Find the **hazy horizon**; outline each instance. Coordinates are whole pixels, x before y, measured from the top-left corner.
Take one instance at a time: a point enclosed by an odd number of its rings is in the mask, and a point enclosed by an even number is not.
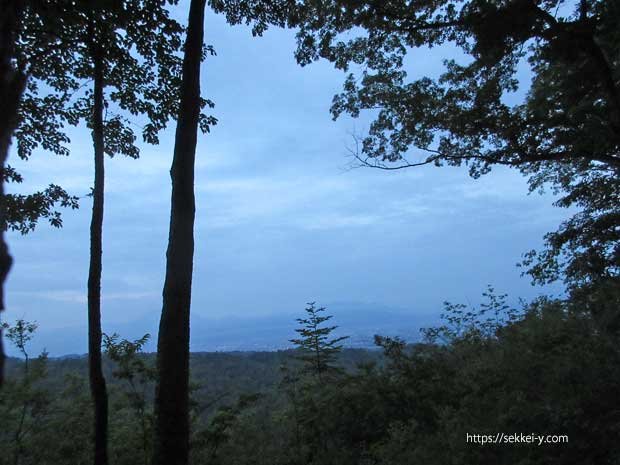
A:
[[[440,312],[443,300],[476,304],[488,283],[515,301],[520,297],[530,299],[542,293],[559,293],[559,287],[534,288],[515,265],[524,252],[541,246],[543,234],[554,229],[568,213],[551,206],[552,196],[527,195],[526,179],[513,170],[495,169],[493,174],[473,181],[465,169],[428,167],[394,172],[350,168],[346,148],[352,144],[351,133],[365,133],[369,118],[332,120],[327,109],[346,76],[323,61],[301,69],[293,60],[294,32],[271,28],[262,38],[253,38],[247,27],[229,27],[222,18],[209,13],[206,20],[206,42],[213,45],[219,55],[207,59],[202,69],[203,94],[217,104],[212,112],[220,121],[209,134],[198,137],[196,189],[197,202],[195,267],[192,310],[197,317],[219,318],[300,313],[308,300],[327,305],[331,302],[347,301],[404,309],[416,313]],[[8,277],[6,322],[19,318],[38,321],[41,331],[82,327],[86,336],[86,281],[88,262],[88,231],[91,203],[87,195],[92,183],[92,146],[89,132],[83,127],[71,130],[71,157],[61,158],[39,151],[26,163],[13,154],[8,162],[24,175],[24,184],[7,186],[11,192],[31,192],[53,182],[82,197],[79,211],[63,211],[64,228],[57,230],[43,223],[26,237],[10,231],[7,239],[16,264]],[[173,148],[174,123],[162,134],[160,146],[143,146],[140,160],[107,159],[102,299],[103,331],[149,315],[159,320],[170,203],[169,167]],[[420,73],[433,72],[440,62],[443,50],[434,50],[417,64]],[[186,4],[178,5],[179,18],[185,20]]]

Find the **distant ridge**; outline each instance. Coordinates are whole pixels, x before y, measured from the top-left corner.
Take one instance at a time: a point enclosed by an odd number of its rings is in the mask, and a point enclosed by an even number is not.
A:
[[[254,315],[243,318],[237,315],[228,317],[210,318],[194,314],[191,323],[191,352],[273,351],[292,347],[288,340],[296,336],[294,330],[297,326],[296,318],[303,317],[303,307],[301,312],[285,314]],[[350,336],[346,343],[347,348],[374,348],[374,334],[400,337],[411,342],[419,340],[420,328],[432,325],[438,320],[437,315],[404,310],[377,304],[346,302],[324,304],[333,318],[330,323],[339,327],[334,334]],[[86,327],[75,326],[50,330],[40,327],[30,346],[30,355],[36,355],[45,349],[51,357],[62,359],[82,358],[87,349]],[[155,312],[126,323],[104,325],[103,331],[109,334],[117,332],[122,338],[135,339],[147,333],[151,334],[151,339],[145,347],[145,352],[154,352],[156,348],[156,339],[159,314]],[[18,355],[12,351],[9,355]]]

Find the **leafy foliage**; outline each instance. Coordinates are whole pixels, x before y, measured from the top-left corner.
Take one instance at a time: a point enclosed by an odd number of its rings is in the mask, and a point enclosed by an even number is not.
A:
[[[47,354],[44,352],[31,363],[27,348],[28,344],[37,328],[37,324],[20,319],[13,326],[3,322],[3,328],[6,332],[7,339],[21,354],[25,359],[20,376],[15,379],[9,380],[0,392],[0,415],[5,426],[0,434],[0,447],[3,451],[0,463],[12,463],[17,465],[27,458],[34,456],[29,444],[47,427],[43,421],[46,417],[50,408],[51,398],[50,393],[41,387],[41,381],[46,376],[47,360]]]
[[[330,338],[337,326],[324,326],[331,318],[309,303],[291,354],[192,357],[192,370],[211,383],[193,389],[192,463],[295,465],[361,465],[485,463],[580,464],[617,463],[620,459],[617,437],[620,430],[617,402],[620,392],[620,319],[619,172],[620,168],[619,2],[586,0],[571,3],[548,0],[465,1],[213,0],[210,5],[233,23],[248,22],[258,36],[271,24],[298,27],[297,60],[303,65],[323,57],[350,74],[332,104],[333,118],[370,111],[377,117],[353,154],[357,163],[386,170],[427,165],[467,165],[474,178],[487,173],[496,165],[512,166],[528,176],[532,192],[551,186],[561,207],[577,207],[579,211],[546,238],[546,250],[527,254],[525,264],[535,283],[564,279],[571,292],[566,300],[541,298],[516,311],[489,287],[479,308],[446,302],[442,325],[424,330],[424,341],[411,345],[397,338],[375,337],[382,356],[366,354],[371,361],[348,371],[341,368],[344,337]],[[142,140],[157,144],[157,134],[179,110],[181,27],[169,17],[164,3],[147,0],[80,2],[24,2],[15,65],[30,76],[17,121],[18,155],[26,160],[39,148],[61,155],[68,155],[65,127],[90,120],[94,94],[86,89],[96,57],[104,64],[106,94],[105,153],[138,157],[133,118],[143,118]],[[37,326],[19,319],[14,326],[2,325],[21,356],[0,393],[0,414],[2,421],[0,464],[83,463],[90,460],[92,417],[83,375],[73,373],[62,382],[50,380],[46,353],[31,362],[26,348]],[[105,338],[107,370],[112,374],[112,455],[115,464],[149,463],[153,441],[153,356],[140,353],[149,335],[131,342],[114,335]],[[5,227],[28,233],[42,217],[60,226],[56,205],[74,207],[76,200],[56,185],[38,194],[8,197]],[[533,447],[482,446],[465,442],[467,433],[528,432],[568,435],[568,444]],[[445,61],[441,76],[409,79],[411,50],[448,45],[457,47],[462,55]],[[21,182],[20,174],[6,166],[1,180]],[[530,86],[519,80],[519,70],[530,65]],[[201,114],[199,125],[205,131],[216,119]],[[187,385],[168,400],[184,402]],[[207,99],[199,101],[201,109],[213,106]],[[206,46],[202,58],[214,50]]]
[[[242,354],[193,354],[192,372],[197,381],[212,381],[225,396],[198,389],[195,401],[206,408],[193,422],[191,464],[214,463],[221,465],[356,465],[486,463],[562,464],[579,462],[585,464],[615,463],[620,456],[616,438],[620,427],[616,406],[620,388],[620,356],[616,334],[602,331],[599,322],[572,300],[538,299],[518,310],[508,307],[505,297],[488,288],[478,308],[446,303],[442,325],[425,330],[425,340],[411,345],[396,338],[376,337],[382,353],[344,350],[334,360],[349,369],[318,382],[314,374],[306,372],[297,352]],[[44,394],[46,408],[28,411],[28,421],[37,420],[23,437],[21,463],[77,463],[89,449],[91,423],[82,413],[89,410],[86,384],[80,378],[86,370],[84,359],[46,360],[47,369],[37,381],[37,389]],[[128,379],[138,380],[143,367],[152,366],[153,355],[139,353],[145,338],[133,341],[107,337],[111,357],[106,363],[107,371],[119,374],[112,382],[111,456],[117,464],[142,463],[141,431],[134,407],[128,400]],[[499,433],[567,434],[568,443],[537,446],[520,444],[474,444],[466,442],[466,435]],[[16,401],[0,403],[0,408],[14,411],[6,416],[6,431],[16,431],[20,403],[16,400],[35,392],[20,389],[24,363],[13,364],[3,398]],[[3,450],[15,451],[13,435],[4,435]],[[34,334],[23,324],[24,343]],[[152,395],[144,397],[149,412]]]
[[[133,342],[125,339],[119,340],[120,336],[116,333],[110,336],[104,334],[103,343],[105,354],[116,364],[116,368],[112,373],[113,377],[126,383],[127,388],[123,392],[125,400],[132,411],[140,432],[140,444],[131,452],[142,452],[134,457],[123,459],[130,463],[140,461],[145,465],[149,465],[152,452],[153,412],[149,402],[152,398],[152,394],[156,377],[156,370],[152,363],[148,363],[140,354],[144,345],[148,342],[151,335],[147,334]],[[122,427],[126,428],[134,422],[123,415]]]
[[[240,420],[241,415],[248,409],[252,407],[259,399],[261,395],[255,394],[249,395],[242,395],[233,406],[226,405],[218,408],[206,426],[198,431],[194,436],[193,443],[195,461],[208,463],[212,464],[221,463],[221,447],[230,440],[233,428]]]
[[[559,197],[556,206],[578,208],[578,213],[545,238],[546,247],[541,253],[529,252],[524,262],[535,283],[563,279],[573,292],[601,285],[618,287],[620,264],[619,218],[620,122],[620,34],[617,27],[620,17],[619,1],[505,0],[416,1],[332,0],[294,1],[231,0],[213,2],[217,11],[223,12],[231,23],[250,22],[259,33],[272,23],[297,28],[297,61],[304,66],[318,59],[328,59],[335,67],[348,73],[341,92],[333,98],[331,113],[335,119],[346,113],[354,118],[366,111],[374,117],[367,135],[356,139],[353,164],[390,170],[427,165],[466,165],[474,178],[482,175],[499,165],[513,167],[529,177],[531,192],[549,186]],[[416,51],[428,52],[445,52],[444,67],[439,76],[419,75]]]
[[[60,212],[55,209],[56,205],[65,208],[78,209],[78,197],[69,195],[64,189],[59,186],[51,183],[45,190],[31,194],[26,195],[18,194],[9,194],[5,196],[4,201],[5,213],[4,218],[6,223],[3,227],[14,231],[18,231],[22,234],[26,234],[34,230],[38,222],[42,218],[47,219],[52,226],[58,228],[62,226],[62,217]]]
[[[444,302],[444,312],[440,315],[445,324],[435,327],[422,329],[426,342],[433,344],[452,344],[467,340],[482,340],[495,338],[499,330],[508,323],[518,320],[520,313],[506,304],[507,294],[498,295],[490,284],[482,295],[485,300],[480,305],[478,309],[471,309],[467,305]],[[383,345],[382,339],[378,338],[379,345]]]
[[[104,82],[109,91],[105,94],[104,149],[109,156],[120,154],[134,158],[139,156],[136,132],[137,128],[144,142],[155,144],[159,143],[158,134],[178,113],[182,39],[184,28],[170,16],[165,4],[177,2],[156,2],[149,0],[127,0],[96,3],[80,1],[74,5],[60,0],[53,0],[41,5],[36,2],[26,2],[20,26],[16,59],[20,67],[27,70],[28,81],[19,109],[17,128],[15,132],[17,156],[27,160],[39,149],[61,156],[69,155],[69,139],[65,128],[85,122],[92,129],[93,91],[87,87],[92,78],[91,63],[95,49],[100,50],[104,64]],[[7,227],[25,233],[32,231],[40,219],[45,218],[55,227],[62,226],[61,213],[56,207],[77,209],[78,199],[53,183],[47,190],[28,195],[7,194],[5,204]],[[217,120],[201,111],[200,126],[205,133]],[[8,182],[22,182],[21,175],[8,166],[3,177]],[[213,108],[213,102],[202,97],[201,108]],[[206,47],[205,54],[215,54],[213,47]]]

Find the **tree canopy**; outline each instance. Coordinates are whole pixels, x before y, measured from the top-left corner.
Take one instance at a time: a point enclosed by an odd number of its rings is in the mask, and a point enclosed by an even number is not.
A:
[[[211,103],[200,96],[201,63],[210,49],[203,46],[205,0],[191,0],[183,62],[179,55],[183,28],[170,18],[161,0],[52,1],[12,3],[10,37],[16,41],[7,49],[4,17],[0,23],[0,92],[6,97],[7,77],[17,69],[16,114],[0,124],[0,195],[4,181],[20,182],[20,174],[4,164],[11,136],[16,129],[18,155],[26,159],[39,147],[60,155],[68,154],[64,125],[83,122],[92,129],[96,164],[91,251],[93,281],[89,275],[89,350],[103,382],[100,311],[104,154],[139,155],[130,119],[143,114],[147,122],[140,128],[144,141],[153,143],[170,118],[178,117],[172,170],[172,203],[156,371],[142,349],[149,336],[131,342],[114,335],[106,338],[108,372],[115,378],[113,450],[118,463],[171,464],[203,463],[372,464],[417,463],[617,463],[620,313],[620,88],[620,1],[506,0],[502,1],[348,0],[211,0],[211,7],[226,14],[230,23],[248,22],[259,36],[271,23],[298,28],[296,58],[303,66],[323,57],[348,74],[342,92],[333,98],[332,115],[372,113],[375,118],[353,154],[358,165],[390,170],[429,165],[467,166],[472,177],[484,176],[496,166],[513,167],[528,177],[532,192],[550,187],[559,197],[558,207],[576,207],[577,212],[546,238],[546,250],[527,254],[524,262],[535,283],[564,279],[572,295],[565,299],[541,298],[514,310],[490,287],[480,308],[446,303],[443,324],[423,331],[424,340],[409,344],[397,338],[375,336],[382,353],[354,369],[341,369],[343,337],[332,338],[331,316],[310,302],[292,341],[297,350],[276,355],[274,367],[285,362],[281,382],[269,384],[261,393],[242,392],[237,402],[202,416],[200,401],[190,397],[190,316],[194,250],[195,197],[194,191],[197,132],[216,122],[200,111]],[[26,347],[38,326],[19,319],[16,325],[0,325],[25,361],[12,361],[13,375],[0,392],[0,413],[8,427],[0,431],[0,442],[17,464],[86,462],[84,449],[95,443],[95,463],[107,463],[105,434],[107,430],[107,395],[103,384],[104,409],[98,411],[96,394],[92,439],[82,413],[90,411],[81,385],[64,382],[62,390],[47,387],[47,354],[30,361]],[[41,217],[60,224],[54,205],[75,206],[76,199],[54,184],[33,196],[3,196],[0,211],[0,289],[11,261],[1,235],[7,226],[28,233]],[[495,433],[514,429],[567,439],[561,447],[507,448],[500,444],[474,448],[465,439],[473,432]],[[440,77],[409,78],[417,63],[409,61],[412,51],[448,45],[459,52],[446,60]],[[234,386],[235,392],[248,389],[247,369]],[[7,462],[9,454],[0,454],[0,464]]]
[[[532,192],[548,187],[559,195],[558,207],[576,207],[579,212],[546,237],[545,251],[528,253],[525,263],[536,283],[563,279],[572,290],[603,282],[616,287],[620,268],[620,185],[618,180],[620,154],[620,1],[605,1],[585,0],[569,2],[558,0],[379,1],[325,0],[268,2],[259,0],[213,1],[215,8],[226,14],[230,22],[254,24],[254,32],[260,34],[269,24],[286,25],[297,29],[296,59],[302,66],[323,58],[347,73],[342,91],[333,98],[331,113],[335,119],[344,114],[357,117],[365,111],[375,116],[366,135],[358,139],[353,155],[357,165],[393,170],[428,165],[466,165],[474,178],[489,172],[495,165],[514,167],[528,177]],[[416,48],[435,54],[450,50],[440,75],[411,78],[420,64],[410,57]]]

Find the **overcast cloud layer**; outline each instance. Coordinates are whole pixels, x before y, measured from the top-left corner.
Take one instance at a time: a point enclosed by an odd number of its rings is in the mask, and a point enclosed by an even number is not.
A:
[[[441,311],[442,301],[475,302],[488,283],[516,298],[530,298],[546,290],[532,287],[515,266],[524,251],[540,246],[543,234],[555,228],[567,213],[552,207],[552,197],[527,194],[526,182],[518,173],[499,169],[477,181],[469,178],[465,169],[431,167],[400,172],[348,169],[347,148],[352,142],[350,134],[366,131],[368,119],[332,121],[328,111],[332,96],[338,91],[345,76],[323,62],[302,69],[293,62],[294,33],[270,29],[263,38],[253,38],[246,27],[228,27],[221,18],[210,14],[206,21],[207,40],[219,53],[203,65],[203,94],[215,101],[214,115],[221,121],[210,134],[199,138],[196,180],[197,211],[193,313],[207,319],[301,312],[306,302],[315,300],[323,304],[344,301],[423,314]],[[168,172],[173,148],[174,125],[165,132],[158,147],[144,146],[140,160],[116,158],[107,161],[106,209],[104,226],[103,327],[134,321],[158,321],[167,242],[170,187]],[[19,317],[38,321],[42,328],[56,329],[86,325],[86,286],[91,199],[84,198],[78,211],[64,213],[64,229],[58,230],[42,225],[31,235],[8,234],[15,265],[8,282],[7,320]],[[25,164],[13,157],[9,162],[23,172],[26,181],[19,189],[30,191],[54,182],[76,195],[85,196],[92,183],[92,147],[85,128],[72,130],[72,156],[62,159],[40,152]],[[434,49],[415,71],[437,73],[442,51]],[[86,352],[86,345],[76,342],[74,352]]]

